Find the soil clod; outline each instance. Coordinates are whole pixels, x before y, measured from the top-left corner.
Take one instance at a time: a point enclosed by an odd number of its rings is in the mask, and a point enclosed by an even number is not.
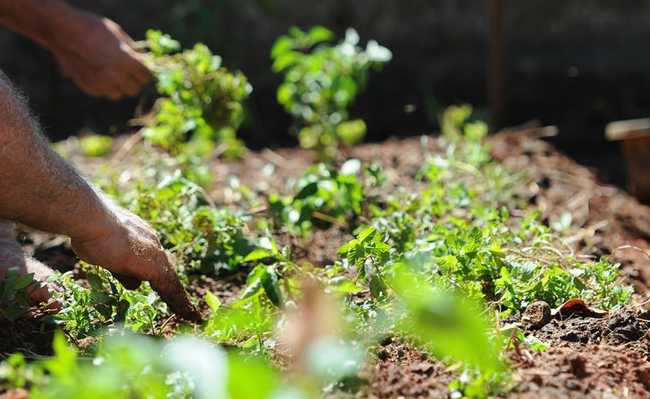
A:
[[[538,329],[542,327],[548,323],[551,319],[551,309],[549,304],[543,301],[536,301],[527,307],[522,317],[522,322],[532,329]]]
[[[587,370],[587,361],[586,357],[580,354],[572,354],[566,358],[571,373],[578,378],[581,379],[588,375]]]

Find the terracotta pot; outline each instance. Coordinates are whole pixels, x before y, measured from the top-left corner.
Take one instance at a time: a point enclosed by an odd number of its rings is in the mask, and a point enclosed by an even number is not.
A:
[[[616,122],[610,123],[607,127],[606,134],[607,138],[613,141],[618,141],[621,145],[625,161],[628,190],[639,199],[644,202],[650,202],[650,118]]]

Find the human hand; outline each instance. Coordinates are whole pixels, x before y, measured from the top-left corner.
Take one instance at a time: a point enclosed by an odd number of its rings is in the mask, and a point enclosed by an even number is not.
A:
[[[111,20],[86,12],[76,10],[70,13],[53,36],[49,39],[45,45],[51,51],[62,68],[65,75],[87,94],[106,97],[115,100],[125,96],[135,96],[151,79],[151,73],[144,65],[141,54],[136,51],[134,41],[123,31],[121,27]]]
[[[152,287],[170,307],[172,311],[185,319],[192,321],[201,321],[201,316],[190,302],[176,273],[169,255],[162,247],[156,234],[146,222],[129,212],[115,206],[111,205],[112,216],[108,222],[94,234],[87,235],[83,237],[71,237],[72,248],[80,258],[89,263],[101,266],[112,272],[127,288],[132,289],[137,288],[141,281],[149,281]]]
[[[34,279],[34,283],[27,287],[26,292],[29,300],[31,304],[36,305],[49,302],[51,298],[47,281],[54,273],[51,269],[37,261],[26,256],[21,247],[15,239],[15,228],[14,223],[0,219],[0,281],[4,280],[8,272],[12,269],[17,271],[22,275],[33,274]],[[61,304],[55,303],[51,303],[49,308],[57,310]]]

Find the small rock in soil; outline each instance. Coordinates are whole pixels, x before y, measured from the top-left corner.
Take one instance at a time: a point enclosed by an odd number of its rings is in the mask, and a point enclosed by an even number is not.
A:
[[[559,336],[560,339],[565,341],[579,343],[583,343],[585,344],[590,342],[590,338],[589,334],[585,331],[580,331],[576,329],[572,329],[564,333]]]
[[[569,366],[569,371],[575,376],[580,379],[585,378],[588,374],[586,364],[587,366],[587,358],[580,354],[572,354],[567,356],[566,360]]]
[[[544,326],[550,321],[551,317],[551,309],[549,304],[543,301],[536,301],[527,307],[522,317],[522,322],[526,324],[529,328],[538,329]]]
[[[531,377],[531,382],[539,386],[545,385],[544,384],[544,380],[541,375],[537,374]]]
[[[609,340],[613,343],[624,343],[638,340],[645,334],[648,329],[646,323],[641,321],[633,311],[626,309],[618,313],[613,314],[607,322],[607,335]]]
[[[418,364],[411,366],[411,370],[416,373],[430,376],[433,372],[433,366],[431,363],[427,362],[423,362]]]

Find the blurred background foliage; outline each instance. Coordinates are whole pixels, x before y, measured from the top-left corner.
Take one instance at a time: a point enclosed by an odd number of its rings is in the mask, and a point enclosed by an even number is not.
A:
[[[250,147],[295,143],[288,133],[291,120],[276,102],[275,92],[282,79],[271,71],[270,50],[274,41],[292,25],[304,27],[323,24],[341,38],[347,27],[355,27],[362,38],[372,38],[394,51],[394,58],[379,78],[370,81],[365,95],[356,102],[350,113],[368,122],[368,139],[381,139],[391,135],[406,135],[436,130],[438,110],[449,103],[470,102],[481,108],[485,105],[486,19],[486,2],[470,0],[192,0],[182,1],[160,0],[103,0],[91,1],[73,0],[74,4],[116,20],[137,40],[143,39],[146,28],[156,28],[168,32],[186,47],[202,41],[223,58],[226,68],[244,71],[255,90],[248,103],[248,114],[240,134]],[[534,118],[560,127],[560,143],[570,151],[579,152],[588,141],[592,154],[596,145],[605,145],[602,136],[604,124],[612,120],[650,115],[650,0],[618,2],[595,0],[555,2],[532,0],[506,3],[507,103],[506,125],[520,124]],[[44,50],[11,32],[1,31],[0,36],[0,66],[27,95],[49,134],[57,140],[75,133],[84,126],[104,134],[122,132],[136,105],[144,100],[130,99],[115,103],[86,97],[60,75],[54,61]],[[153,99],[154,91],[150,90],[144,96],[145,102]]]

